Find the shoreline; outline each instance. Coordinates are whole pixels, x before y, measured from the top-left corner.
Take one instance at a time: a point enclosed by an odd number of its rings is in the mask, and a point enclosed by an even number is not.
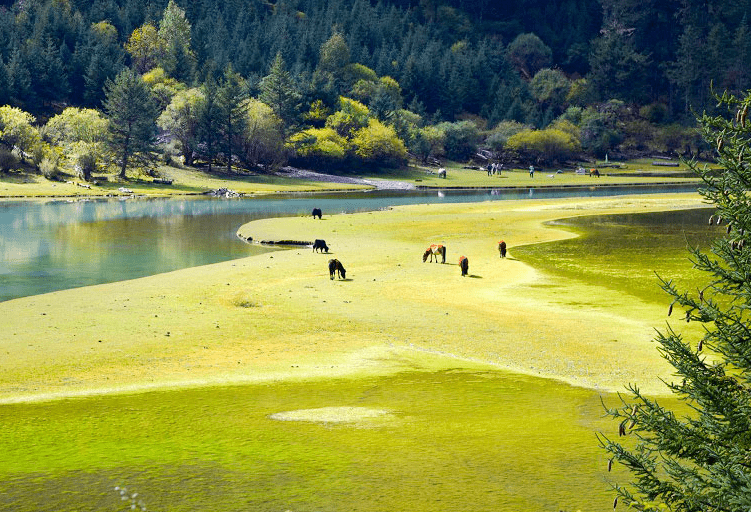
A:
[[[271,175],[267,175],[256,181],[242,180],[242,176],[218,176],[202,175],[197,169],[167,168],[166,173],[179,173],[184,179],[176,179],[172,185],[143,180],[127,180],[123,182],[107,182],[97,187],[71,180],[67,182],[49,182],[34,174],[35,183],[14,184],[0,179],[0,200],[72,199],[125,199],[135,197],[194,197],[206,195],[223,188],[233,190],[246,197],[292,194],[341,193],[373,191],[488,190],[514,190],[532,188],[579,188],[668,186],[678,184],[701,184],[698,178],[677,177],[672,181],[663,176],[641,176],[624,174],[616,176],[603,175],[599,178],[569,174],[556,174],[527,179],[523,172],[509,170],[502,176],[487,177],[497,183],[487,185],[483,170],[450,169],[449,180],[428,176],[418,179],[416,175],[405,179],[393,179],[388,176],[344,176],[288,167]],[[8,193],[13,186],[28,189],[20,193]],[[132,188],[131,192],[118,191],[117,184]],[[504,183],[503,179],[509,177],[520,183]],[[285,182],[273,184],[275,178]],[[58,191],[57,187],[71,190]]]

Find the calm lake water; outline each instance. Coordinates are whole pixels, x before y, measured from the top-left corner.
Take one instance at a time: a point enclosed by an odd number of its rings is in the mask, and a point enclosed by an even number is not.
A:
[[[58,290],[130,279],[247,256],[276,249],[247,244],[236,237],[236,231],[243,224],[255,219],[279,216],[308,215],[314,207],[321,208],[325,214],[376,210],[394,205],[451,202],[472,202],[529,198],[585,197],[662,192],[683,192],[695,190],[695,186],[668,187],[572,187],[556,189],[503,189],[466,191],[395,192],[391,191],[336,194],[303,194],[233,199],[206,198],[101,200],[28,202],[14,201],[0,202],[0,301]]]

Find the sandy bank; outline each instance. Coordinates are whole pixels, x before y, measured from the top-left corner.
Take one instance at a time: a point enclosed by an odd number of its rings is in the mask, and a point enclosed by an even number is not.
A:
[[[253,222],[240,228],[240,235],[260,238],[326,239],[332,253],[315,255],[310,248],[297,248],[120,283],[64,291],[0,303],[0,330],[4,337],[0,379],[0,401],[12,401],[153,388],[393,372],[401,369],[493,366],[604,390],[621,390],[626,383],[637,381],[645,392],[662,392],[658,377],[669,371],[651,343],[655,328],[665,325],[665,308],[640,302],[626,294],[555,279],[514,258],[514,246],[569,237],[570,233],[543,226],[544,221],[575,215],[677,209],[704,206],[697,194],[579,199],[506,201],[453,205],[425,205],[398,207],[387,211],[347,215],[270,219]],[[438,242],[448,245],[447,265],[422,263],[421,256],[428,244]],[[340,259],[347,269],[347,281],[329,280],[326,262],[331,256]],[[470,258],[470,278],[461,278],[456,261],[461,254]],[[501,261],[495,246],[500,237],[509,242],[509,258]]]

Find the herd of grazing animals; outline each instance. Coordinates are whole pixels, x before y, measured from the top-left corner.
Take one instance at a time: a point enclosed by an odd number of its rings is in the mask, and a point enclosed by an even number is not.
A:
[[[446,246],[441,244],[431,244],[424,253],[422,259],[425,263],[429,257],[431,262],[437,262],[440,255],[442,259],[441,263],[446,263]],[[346,279],[346,271],[338,259],[330,259],[328,263],[329,274],[332,281],[337,273],[340,279]],[[469,261],[467,257],[463,255],[458,260],[462,278],[468,275]],[[320,239],[316,239],[313,244],[313,252],[329,252],[329,249],[324,240]],[[498,241],[498,250],[501,258],[505,258],[507,253],[507,243],[503,240]],[[312,215],[314,219],[318,217],[319,221],[322,217],[322,211],[319,207],[312,210]]]

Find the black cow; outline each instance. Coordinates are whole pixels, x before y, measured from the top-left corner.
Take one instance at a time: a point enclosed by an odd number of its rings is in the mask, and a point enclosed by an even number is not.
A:
[[[340,279],[345,279],[346,271],[339,260],[335,259],[330,259],[328,263],[329,271],[330,275],[330,279],[333,280],[337,271]]]
[[[317,216],[319,220],[320,220],[322,216],[322,212],[320,208],[314,208],[312,211],[312,215],[314,219]]]
[[[327,254],[329,251],[329,249],[324,240],[320,239],[316,239],[313,244],[313,252],[320,251],[325,251]]]
[[[461,269],[461,275],[465,277],[468,273],[468,258],[464,256],[461,256],[459,260],[459,265]]]

